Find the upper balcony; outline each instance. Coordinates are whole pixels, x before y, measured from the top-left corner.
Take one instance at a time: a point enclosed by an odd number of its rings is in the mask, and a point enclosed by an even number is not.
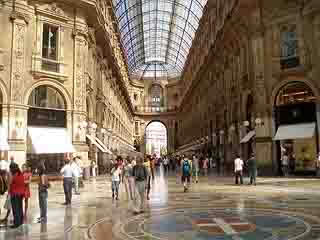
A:
[[[151,106],[135,106],[134,109],[135,114],[140,115],[157,115],[172,114],[176,114],[178,111],[178,107],[176,106],[159,107]]]

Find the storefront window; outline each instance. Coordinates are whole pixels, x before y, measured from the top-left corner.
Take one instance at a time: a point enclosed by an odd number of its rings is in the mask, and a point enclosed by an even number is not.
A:
[[[60,92],[53,88],[49,86],[44,85],[36,88],[32,92],[29,98],[28,104],[30,107],[28,111],[28,127],[32,128],[43,129],[45,135],[49,128],[52,133],[52,129],[66,129],[66,104],[64,99]],[[28,135],[27,143],[28,147],[27,156],[27,161],[30,166],[34,171],[41,163],[45,166],[47,173],[52,174],[57,173],[64,163],[64,154],[60,149],[58,154],[51,150],[48,146],[48,153],[36,154],[34,150],[35,144],[35,139],[32,139],[30,133],[30,129],[28,129],[29,134]],[[48,142],[48,145],[52,144],[53,145],[60,144],[57,142]]]
[[[304,82],[291,82],[282,88],[279,92],[275,102],[275,120],[277,131],[275,135],[275,139],[278,140],[278,162],[279,166],[283,166],[281,160],[285,154],[289,159],[289,173],[294,174],[307,174],[312,173],[315,169],[315,161],[318,150],[318,134],[316,126],[317,125],[315,101],[315,97],[311,89]],[[311,132],[307,134],[306,132]]]

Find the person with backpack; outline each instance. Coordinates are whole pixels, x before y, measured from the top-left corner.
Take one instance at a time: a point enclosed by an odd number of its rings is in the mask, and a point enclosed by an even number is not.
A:
[[[135,180],[135,186],[137,191],[139,195],[140,201],[140,205],[137,210],[137,213],[142,213],[144,210],[144,203],[145,195],[146,181],[148,178],[148,171],[146,167],[144,166],[143,161],[140,157],[137,161],[137,163],[133,168],[132,174]]]
[[[46,223],[47,221],[47,205],[48,193],[48,189],[50,186],[47,175],[45,173],[45,168],[41,166],[38,169],[39,176],[38,191],[39,204],[40,212],[40,216],[37,220],[38,223]]]
[[[182,173],[182,182],[184,186],[184,192],[188,191],[190,183],[191,174],[192,170],[192,162],[186,157],[185,156],[181,163]]]

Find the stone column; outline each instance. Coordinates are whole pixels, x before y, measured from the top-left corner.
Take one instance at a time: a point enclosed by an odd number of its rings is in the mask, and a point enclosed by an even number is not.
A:
[[[87,29],[85,15],[77,9],[76,16],[76,25],[73,30],[74,46],[74,63],[73,94],[73,111],[72,124],[73,128],[72,135],[73,143],[76,149],[77,155],[81,156],[84,169],[87,175],[90,164],[88,160],[88,147],[86,143],[86,129],[82,126],[86,119],[86,87],[87,81],[85,73],[86,69],[86,61],[88,50],[87,34],[88,30]]]
[[[269,113],[268,115],[267,96],[265,82],[265,48],[264,40],[265,36],[265,31],[264,27],[261,23],[260,11],[258,11],[253,14],[253,19],[256,24],[253,28],[253,33],[251,38],[251,42],[253,58],[254,82],[255,98],[254,96],[255,102],[256,118],[261,118],[261,124],[255,126],[256,136],[255,153],[259,169],[261,174],[272,172],[272,139],[270,135],[270,129],[271,117]]]
[[[3,123],[8,131],[8,141],[10,146],[10,150],[8,153],[8,158],[13,157],[15,162],[21,166],[26,161],[26,137],[27,133],[26,128],[27,124],[27,108],[21,106],[24,104],[23,94],[23,90],[25,87],[25,81],[24,77],[26,73],[25,63],[27,42],[26,38],[27,28],[29,18],[26,11],[27,5],[26,1],[21,0],[17,0],[15,8],[10,17],[12,22],[12,37],[11,41],[12,46],[11,53],[12,53],[11,60],[11,74],[9,88],[9,100],[10,104],[4,107],[4,114]]]

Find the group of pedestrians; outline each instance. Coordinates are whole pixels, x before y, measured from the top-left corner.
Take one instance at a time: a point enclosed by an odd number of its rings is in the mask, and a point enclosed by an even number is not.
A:
[[[65,197],[65,202],[62,204],[67,206],[71,205],[72,197],[72,190],[74,185],[74,190],[76,195],[80,195],[79,189],[80,181],[81,181],[82,169],[79,164],[80,159],[81,160],[79,156],[77,156],[72,159],[66,158],[66,162],[65,164],[60,171],[60,172],[63,177],[63,186]]]
[[[239,154],[238,153],[234,161],[235,182],[235,184],[239,184],[239,180],[240,180],[240,184],[243,184],[243,180],[244,168],[246,167],[248,170],[248,174],[250,179],[250,183],[248,184],[252,185],[252,184],[256,185],[257,170],[257,166],[255,157],[253,153],[252,153],[250,158],[248,159],[246,163],[241,159]]]
[[[28,212],[29,200],[31,196],[30,187],[32,176],[31,168],[24,164],[22,165],[22,169],[20,169],[19,165],[15,163],[12,157],[9,162],[5,160],[0,160],[0,214],[3,214],[3,211],[6,210],[6,215],[4,219],[1,219],[1,223],[8,226],[8,218],[12,212],[13,218],[13,225],[9,226],[12,228],[17,228],[27,221]],[[38,166],[39,180],[38,186],[39,198],[39,206],[41,215],[38,220],[38,222],[46,222],[47,220],[46,212],[47,206],[47,195],[48,181],[43,166]]]
[[[127,197],[127,199],[132,201],[134,206],[134,210],[137,214],[144,211],[145,197],[148,201],[150,198],[150,194],[152,182],[154,178],[154,159],[150,156],[146,156],[144,160],[142,158],[138,158],[137,161],[129,158],[123,159],[119,156],[116,161],[113,165],[111,172],[111,177],[112,199],[119,200],[119,194],[120,184],[123,183]]]

